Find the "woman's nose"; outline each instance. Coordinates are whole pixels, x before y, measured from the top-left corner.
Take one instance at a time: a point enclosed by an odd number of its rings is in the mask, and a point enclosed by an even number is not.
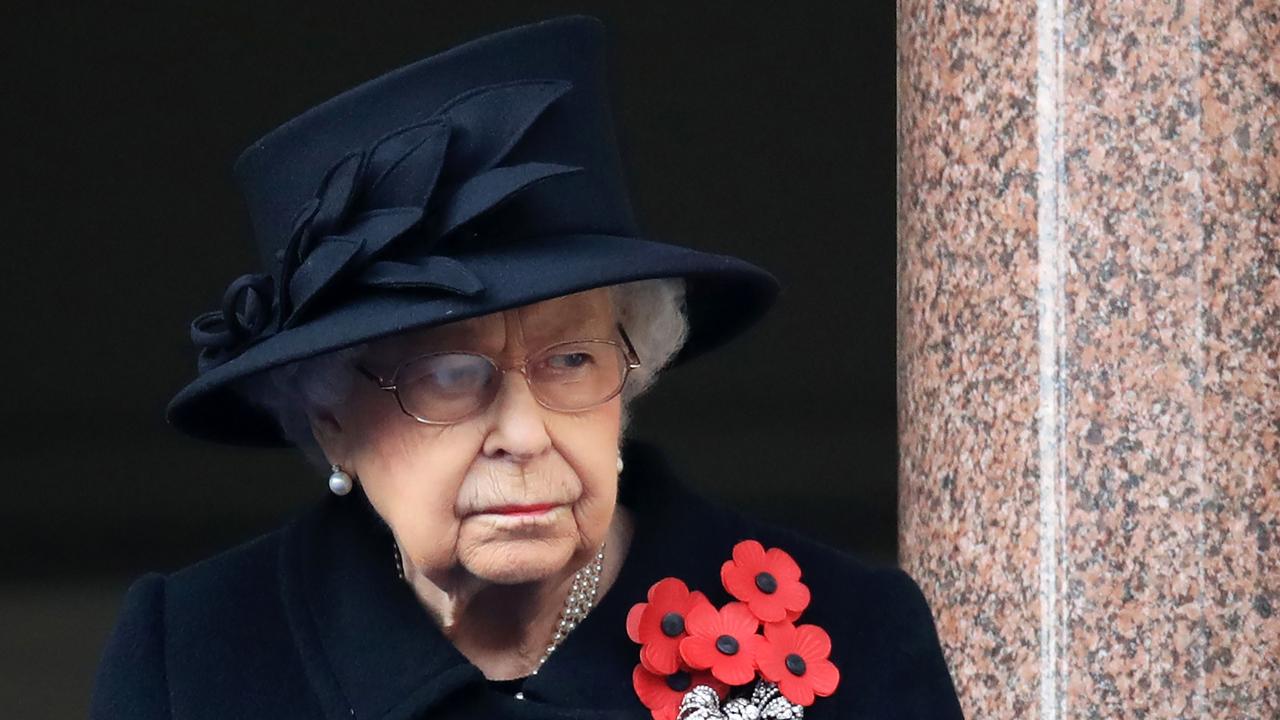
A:
[[[484,444],[484,452],[491,457],[507,454],[520,461],[527,461],[544,452],[550,446],[550,439],[545,426],[546,409],[538,403],[524,375],[516,368],[503,373],[500,387],[488,411],[491,423]]]

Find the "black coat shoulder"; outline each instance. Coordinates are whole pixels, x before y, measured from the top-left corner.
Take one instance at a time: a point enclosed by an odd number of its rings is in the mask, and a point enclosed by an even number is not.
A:
[[[90,718],[123,718],[131,715],[155,719],[171,717],[165,668],[165,643],[163,622],[165,598],[163,574],[151,572],[135,580],[125,595],[116,625],[107,642],[95,681],[90,710]]]
[[[296,667],[298,653],[280,592],[280,559],[282,539],[293,522],[167,575],[151,571],[135,580],[127,590],[116,624],[104,648],[91,699],[91,719],[181,717],[172,710],[198,704],[209,717],[241,717],[246,693],[258,696],[254,704],[265,713],[271,711],[273,697],[289,707],[274,717],[292,717],[310,696],[302,673],[282,673],[283,668]],[[312,704],[313,718],[321,715]]]

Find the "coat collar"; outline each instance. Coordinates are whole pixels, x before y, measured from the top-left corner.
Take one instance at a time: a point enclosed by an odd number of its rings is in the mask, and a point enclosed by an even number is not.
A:
[[[395,720],[419,717],[468,685],[483,685],[483,674],[448,641],[395,570],[390,531],[358,489],[345,497],[329,497],[291,526],[281,547],[281,594],[308,678],[328,716],[334,720]],[[620,480],[620,503],[632,510],[636,520],[634,538],[618,578],[596,607],[562,643],[524,689],[528,700],[562,708],[597,709],[603,712],[631,710],[647,718],[631,687],[631,673],[637,662],[637,648],[625,635],[625,617],[632,604],[643,601],[650,585],[665,576],[676,575],[696,586],[710,587],[718,583],[719,560],[727,556],[730,543],[716,525],[719,515],[675,478],[664,458],[652,447],[632,440],[622,450],[626,469]]]

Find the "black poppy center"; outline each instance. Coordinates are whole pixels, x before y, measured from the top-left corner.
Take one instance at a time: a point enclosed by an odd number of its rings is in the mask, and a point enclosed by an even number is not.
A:
[[[725,634],[718,637],[715,642],[716,649],[721,653],[725,655],[735,655],[739,649],[738,641],[733,636]]]
[[[684,632],[685,626],[683,618],[679,613],[673,612],[668,612],[661,618],[660,625],[662,631],[665,636],[675,638]]]
[[[666,683],[671,690],[678,692],[684,692],[688,690],[691,684],[691,677],[689,673],[684,671],[678,671],[678,672],[668,675],[666,679]]]
[[[765,572],[761,572],[755,576],[755,585],[760,591],[766,594],[772,594],[777,591],[778,585],[777,580],[771,573]]]
[[[806,663],[803,657],[792,652],[785,657],[785,665],[789,672],[797,676],[803,676],[807,669]]]

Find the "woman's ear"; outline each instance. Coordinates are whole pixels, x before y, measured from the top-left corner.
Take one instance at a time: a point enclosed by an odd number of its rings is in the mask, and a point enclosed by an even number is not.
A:
[[[344,443],[345,437],[342,424],[333,412],[327,408],[317,408],[308,412],[308,416],[314,437],[326,456],[332,462],[338,462],[338,458],[344,458]]]

